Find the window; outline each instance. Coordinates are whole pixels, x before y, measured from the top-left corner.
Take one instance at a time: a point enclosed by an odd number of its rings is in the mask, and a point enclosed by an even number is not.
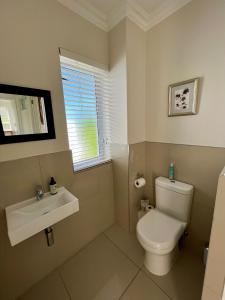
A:
[[[1,107],[0,108],[0,113],[3,129],[5,132],[10,131],[12,131],[12,127],[9,114],[7,107],[3,107],[5,106]]]
[[[104,162],[110,159],[109,142],[109,86],[109,75],[107,71],[60,55],[61,68],[61,72],[63,87],[67,126],[70,149],[72,150],[74,169],[79,170],[93,166]]]

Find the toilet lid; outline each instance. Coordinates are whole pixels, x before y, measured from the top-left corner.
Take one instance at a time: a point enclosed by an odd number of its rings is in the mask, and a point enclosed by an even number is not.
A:
[[[150,247],[155,248],[160,250],[169,249],[169,248],[173,249],[184,230],[186,224],[182,222],[161,212],[156,209],[152,209],[152,210],[145,215],[145,216],[140,219],[137,225],[137,231],[145,243]]]

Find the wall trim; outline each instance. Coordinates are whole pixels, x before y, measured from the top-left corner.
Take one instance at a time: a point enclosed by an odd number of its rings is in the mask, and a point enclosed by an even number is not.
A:
[[[107,20],[106,16],[103,14],[91,4],[84,0],[81,2],[78,0],[57,0],[58,2],[72,11],[90,22],[99,28],[107,32],[108,31],[108,27]]]
[[[181,146],[194,147],[215,148],[220,149],[224,149],[225,152],[225,147],[221,146],[214,145],[216,146],[211,145],[207,145],[191,144],[187,144],[175,142],[171,142],[155,141],[148,141],[148,140],[144,142],[148,143],[167,144]]]
[[[127,17],[142,29],[143,31],[147,31],[181,8],[187,4],[193,0],[168,0],[150,14],[144,10],[142,6],[138,4],[135,0],[125,0],[109,14],[105,14],[103,13],[93,5],[85,0],[56,0],[61,4],[87,20],[99,28],[107,32],[111,30],[115,26],[123,19]]]

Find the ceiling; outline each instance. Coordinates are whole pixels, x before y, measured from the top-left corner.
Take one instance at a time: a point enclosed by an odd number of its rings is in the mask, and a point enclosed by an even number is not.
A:
[[[145,31],[149,30],[151,28],[176,11],[188,3],[193,0],[56,0],[74,12],[78,14],[94,24],[103,30],[108,31],[112,28],[125,17],[127,17],[130,19]]]

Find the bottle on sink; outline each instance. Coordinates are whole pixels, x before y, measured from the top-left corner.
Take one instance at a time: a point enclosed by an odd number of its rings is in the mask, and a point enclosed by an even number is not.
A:
[[[49,185],[50,190],[50,194],[51,194],[53,195],[57,193],[57,187],[56,182],[54,178],[55,177],[51,177]]]

